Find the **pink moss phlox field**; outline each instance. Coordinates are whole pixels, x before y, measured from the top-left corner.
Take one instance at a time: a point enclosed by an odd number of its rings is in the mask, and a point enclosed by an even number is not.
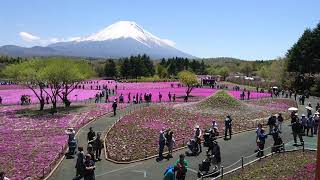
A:
[[[94,98],[97,93],[101,92],[103,86],[107,86],[107,88],[111,89],[115,89],[115,86],[117,86],[117,96],[123,94],[125,98],[125,101],[128,101],[128,94],[131,93],[131,102],[133,97],[138,93],[138,95],[146,93],[152,93],[152,102],[159,102],[159,93],[163,94],[162,95],[162,101],[169,101],[168,93],[176,94],[176,101],[180,102],[184,99],[180,96],[185,96],[186,87],[182,87],[178,88],[177,84],[180,82],[149,82],[127,83],[118,83],[114,81],[110,80],[90,80],[85,82],[80,83],[81,89],[74,89],[68,97],[72,102],[86,100],[92,98]],[[30,95],[32,104],[38,103],[38,99],[31,90],[21,85],[0,85],[0,95],[3,100],[2,104],[19,104],[22,95]],[[205,97],[209,96],[213,93],[217,91],[217,89],[201,88],[194,88],[192,92],[191,91],[191,96],[195,96],[188,99],[191,101],[196,101],[200,100]],[[267,93],[263,93],[251,92],[250,98],[253,99],[267,97],[270,95]],[[229,91],[230,94],[240,100],[240,95],[241,91]],[[110,97],[110,101],[114,99],[113,97]],[[100,85],[100,91],[98,89]],[[38,92],[40,90],[35,90]],[[84,89],[81,87],[84,86]],[[43,95],[46,97],[46,94]]]
[[[153,106],[137,111],[125,116],[112,128],[107,137],[107,148],[109,157],[118,161],[127,161],[139,159],[148,156],[154,155],[157,153],[158,145],[158,139],[159,133],[162,128],[170,128],[173,130],[176,143],[175,147],[179,147],[184,146],[188,139],[193,137],[193,130],[196,124],[197,124],[204,128],[212,121],[212,118],[199,114],[194,114],[179,110],[177,110],[170,106],[164,106]]]
[[[17,113],[25,108],[21,106],[4,106],[0,107],[0,150],[1,154],[0,161],[0,166],[7,174],[12,179],[22,179],[28,175],[34,177],[42,175],[42,169],[45,168],[46,174],[50,168],[46,168],[59,154],[67,143],[67,137],[64,131],[67,127],[72,127],[79,129],[83,124],[87,123],[97,117],[111,111],[111,104],[98,104],[91,107],[85,107],[80,112],[60,113],[53,115],[28,116]]]

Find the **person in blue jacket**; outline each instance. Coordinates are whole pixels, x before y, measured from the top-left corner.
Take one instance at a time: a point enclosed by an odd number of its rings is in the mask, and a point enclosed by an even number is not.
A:
[[[174,167],[172,166],[168,166],[170,167],[167,167],[166,171],[165,171],[163,180],[176,180],[175,175]]]
[[[264,149],[265,141],[267,137],[267,135],[265,133],[264,129],[262,129],[261,128],[260,133],[258,137],[258,143],[259,151],[257,155],[257,157],[261,157],[264,156],[264,151],[263,151]]]

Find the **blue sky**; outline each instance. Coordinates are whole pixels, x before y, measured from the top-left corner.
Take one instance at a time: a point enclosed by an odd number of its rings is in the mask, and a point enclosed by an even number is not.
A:
[[[164,39],[169,39],[175,42],[178,49],[199,57],[233,57],[245,59],[269,59],[284,56],[288,48],[292,46],[303,32],[305,28],[313,27],[320,22],[320,0],[268,0],[264,1],[256,0],[226,0],[222,1],[208,0],[195,1],[189,0],[89,0],[30,0],[26,1],[16,0],[2,0],[0,4],[0,45],[11,44],[25,46],[31,46],[39,44],[45,44],[58,39],[69,39],[73,37],[89,35],[96,32],[117,21],[122,20],[134,21],[148,31],[157,36]],[[39,43],[30,42],[30,38],[35,40]]]

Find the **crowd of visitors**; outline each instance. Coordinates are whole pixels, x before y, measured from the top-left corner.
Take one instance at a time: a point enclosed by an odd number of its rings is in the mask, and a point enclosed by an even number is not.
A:
[[[76,175],[74,179],[80,179],[84,178],[86,180],[94,180],[95,178],[95,172],[94,174],[95,168],[95,163],[99,161],[101,161],[101,152],[104,147],[104,144],[102,139],[101,138],[101,134],[100,132],[96,133],[91,126],[88,133],[87,134],[87,142],[88,142],[87,147],[87,151],[86,155],[84,152],[84,148],[81,146],[78,147],[77,159],[75,167],[76,169]]]

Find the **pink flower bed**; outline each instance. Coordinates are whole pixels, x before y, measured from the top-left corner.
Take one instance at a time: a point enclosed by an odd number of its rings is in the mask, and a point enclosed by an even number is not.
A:
[[[5,105],[14,104],[19,104],[21,103],[20,99],[22,95],[30,95],[32,104],[39,103],[39,101],[35,94],[34,94],[32,90],[28,89],[8,89],[4,90],[0,90],[0,95],[2,98],[2,104],[7,104]],[[96,93],[101,92],[97,90],[91,90],[75,89],[75,90],[71,92],[69,96],[68,95],[69,100],[74,101],[80,101],[95,97]],[[44,98],[46,98],[46,95],[44,95]],[[39,92],[38,89],[37,92]]]
[[[45,168],[45,173],[49,173],[49,168],[46,168],[58,155],[63,149],[67,141],[67,136],[64,131],[68,127],[72,127],[79,129],[84,124],[99,116],[111,111],[111,104],[100,104],[87,107],[82,107],[81,111],[66,113],[59,113],[55,115],[45,115],[29,116],[16,113],[24,108],[21,106],[4,106],[0,107],[0,150],[1,154],[0,161],[0,166],[12,180],[21,179],[28,175],[39,180],[43,172],[43,168]],[[120,105],[120,108],[126,105]]]
[[[112,159],[119,161],[127,161],[134,160],[157,154],[159,131],[163,128],[171,128],[174,133],[174,137],[176,141],[176,147],[180,147],[184,145],[188,139],[193,137],[193,130],[196,124],[204,127],[212,122],[212,118],[199,114],[194,114],[172,108],[172,106],[151,106],[138,111],[136,111],[131,114],[125,116],[111,129],[106,138],[108,155]]]
[[[178,88],[177,84],[180,82],[159,82],[151,83],[153,82],[125,83],[118,83],[112,80],[89,80],[79,84],[81,87],[81,89],[76,89],[69,95],[69,100],[73,101],[80,101],[89,99],[94,98],[97,93],[101,92],[103,86],[107,86],[110,89],[114,89],[117,84],[118,89],[116,93],[118,97],[121,94],[123,94],[125,98],[125,102],[129,101],[128,100],[128,94],[131,93],[131,102],[136,93],[141,94],[148,93],[152,93],[152,102],[159,102],[159,91],[162,95],[162,101],[169,101],[168,95],[169,91],[172,95],[176,93],[176,101],[183,101],[183,98],[177,98],[186,95],[185,90],[187,88],[183,87]],[[38,99],[31,90],[24,87],[20,85],[1,85],[7,87],[2,89],[0,85],[0,95],[3,100],[2,104],[19,104],[22,95],[31,95],[31,103],[38,103]],[[191,95],[198,98],[189,97],[189,101],[197,101],[205,97],[209,96],[213,93],[217,91],[217,89],[201,88],[194,88],[192,92],[191,91]],[[251,99],[267,97],[270,95],[267,93],[261,93],[251,92]],[[241,91],[228,91],[231,95],[239,99]],[[171,86],[173,83],[173,89]],[[85,89],[82,89],[83,85]],[[110,100],[114,100],[111,97]],[[98,90],[99,88],[100,85],[100,90]],[[46,97],[46,95],[43,96]]]

